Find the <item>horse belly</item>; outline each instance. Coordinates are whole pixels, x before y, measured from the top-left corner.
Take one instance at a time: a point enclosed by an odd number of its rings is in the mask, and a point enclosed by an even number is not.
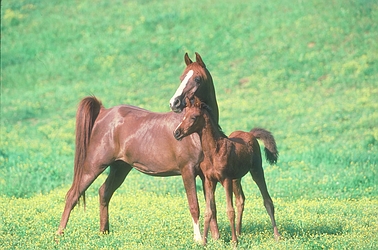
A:
[[[179,142],[178,141],[162,140],[148,140],[142,143],[136,141],[131,143],[124,148],[123,160],[131,165],[139,171],[149,175],[160,176],[173,176],[181,174],[181,169],[186,166],[193,166],[198,165],[200,156],[200,150],[192,145],[188,139],[185,144],[184,140]]]
[[[179,168],[159,168],[159,166],[157,165],[150,165],[152,164],[145,165],[142,163],[138,162],[134,162],[133,164],[132,162],[132,167],[143,173],[154,176],[172,176],[181,175],[181,172]]]

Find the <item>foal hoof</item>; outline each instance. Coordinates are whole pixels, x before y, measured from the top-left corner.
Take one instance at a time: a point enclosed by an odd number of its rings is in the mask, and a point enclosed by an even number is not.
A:
[[[54,235],[54,240],[56,244],[59,244],[60,240],[63,235],[63,232],[56,232],[55,237]]]
[[[105,231],[100,231],[100,235],[109,235],[109,230],[103,230]]]
[[[63,229],[58,229],[55,234],[57,236],[62,236],[64,233]]]
[[[236,240],[232,240],[230,241],[231,249],[238,249],[238,241],[237,240],[235,241]]]
[[[276,241],[280,241],[282,237],[281,236],[279,233],[277,228],[275,226],[274,231],[274,237]]]
[[[280,241],[282,237],[281,236],[280,234],[274,234],[274,238],[276,241]]]

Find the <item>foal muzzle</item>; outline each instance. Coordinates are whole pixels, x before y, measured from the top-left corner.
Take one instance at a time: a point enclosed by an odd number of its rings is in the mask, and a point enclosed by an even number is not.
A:
[[[183,135],[180,130],[176,129],[173,133],[173,137],[174,136],[176,140],[181,141],[183,139]]]

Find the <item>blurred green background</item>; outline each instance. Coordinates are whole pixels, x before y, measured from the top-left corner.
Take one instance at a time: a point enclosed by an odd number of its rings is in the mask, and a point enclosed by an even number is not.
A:
[[[36,195],[69,190],[73,174],[75,112],[79,101],[87,95],[95,95],[108,107],[123,104],[130,104],[159,112],[169,112],[168,102],[180,83],[179,78],[185,66],[183,57],[186,52],[194,59],[194,52],[199,52],[213,77],[220,110],[220,124],[227,135],[235,130],[248,130],[257,126],[270,130],[275,136],[280,154],[278,165],[272,166],[264,165],[269,190],[273,198],[289,203],[303,199],[377,199],[378,145],[378,5],[374,0],[248,1],[138,1],[88,1],[10,0],[1,2],[1,107],[0,194],[6,201],[12,197],[33,199]],[[132,189],[160,195],[175,195],[185,199],[181,177],[157,178],[144,175],[134,170],[116,193],[125,194]],[[242,182],[247,194],[259,197],[258,189],[248,175]],[[100,183],[96,183],[87,191],[95,197]]]
[[[74,148],[74,120],[77,104],[83,97],[94,94],[108,107],[120,104],[130,104],[161,112],[169,111],[168,101],[179,85],[179,78],[184,68],[183,56],[186,51],[193,57],[195,51],[200,53],[213,76],[220,109],[220,123],[226,134],[238,129],[248,130],[258,125],[272,131],[276,137],[281,156],[277,167],[267,167],[275,196],[284,197],[300,196],[343,197],[377,196],[378,192],[376,187],[378,128],[378,69],[377,60],[378,56],[377,5],[374,1],[258,1],[229,3],[225,1],[197,1],[191,2],[151,1],[4,1],[2,11],[2,39],[1,164],[0,191],[8,196],[25,197],[71,183]]]

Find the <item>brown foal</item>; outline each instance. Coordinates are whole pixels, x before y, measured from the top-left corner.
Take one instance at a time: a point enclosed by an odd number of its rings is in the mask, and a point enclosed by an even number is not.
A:
[[[278,153],[274,138],[269,131],[262,129],[253,129],[249,132],[235,131],[228,137],[222,132],[216,122],[211,118],[208,106],[200,101],[198,98],[194,97],[193,105],[187,98],[186,104],[185,115],[182,121],[174,131],[174,136],[177,140],[181,140],[185,137],[194,133],[198,133],[205,159],[201,162],[200,167],[205,177],[205,183],[206,207],[203,238],[204,245],[206,244],[210,221],[216,218],[216,212],[215,199],[214,195],[217,182],[221,183],[225,190],[227,205],[227,214],[230,222],[232,235],[232,241],[237,242],[237,233],[240,234],[241,220],[243,209],[238,209],[238,230],[235,230],[235,212],[232,199],[233,187],[233,181],[238,181],[249,172],[258,186],[263,197],[265,207],[270,217],[274,232],[275,239],[279,239],[279,233],[275,222],[273,202],[268,192],[264,176],[260,147],[257,139],[263,140],[265,147],[267,160],[272,164],[276,162],[278,157]]]

